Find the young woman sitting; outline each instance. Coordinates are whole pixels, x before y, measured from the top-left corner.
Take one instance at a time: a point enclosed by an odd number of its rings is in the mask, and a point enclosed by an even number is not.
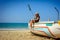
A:
[[[30,26],[32,29],[32,25],[35,23],[39,22],[40,18],[39,13],[37,13],[36,12],[35,17],[34,19],[30,21]]]

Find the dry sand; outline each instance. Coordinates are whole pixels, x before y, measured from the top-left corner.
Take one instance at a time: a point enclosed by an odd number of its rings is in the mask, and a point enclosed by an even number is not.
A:
[[[56,39],[44,37],[34,35],[33,36],[29,30],[12,30],[14,31],[10,30],[3,30],[5,31],[1,30],[0,31],[0,40],[54,40]]]

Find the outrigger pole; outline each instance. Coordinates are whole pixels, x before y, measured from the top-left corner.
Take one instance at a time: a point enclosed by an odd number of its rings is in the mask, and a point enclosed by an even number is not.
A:
[[[28,8],[29,10],[32,14],[33,17],[33,13],[32,10],[30,6],[30,4],[28,4]],[[33,23],[33,25],[34,25],[34,24]],[[34,26],[33,27],[34,29]]]
[[[33,14],[32,10],[29,3],[28,6],[29,12],[30,10],[33,16]]]
[[[57,12],[58,16],[57,14],[57,20],[59,20],[59,10],[55,7],[54,7]]]

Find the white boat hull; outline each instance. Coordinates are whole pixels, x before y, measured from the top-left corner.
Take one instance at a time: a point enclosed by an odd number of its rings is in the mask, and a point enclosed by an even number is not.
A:
[[[40,35],[47,36],[55,38],[60,38],[60,25],[58,23],[54,23],[54,21],[45,21],[41,22],[35,23],[33,25],[32,31],[31,29],[32,32]],[[30,26],[29,27],[30,29]]]

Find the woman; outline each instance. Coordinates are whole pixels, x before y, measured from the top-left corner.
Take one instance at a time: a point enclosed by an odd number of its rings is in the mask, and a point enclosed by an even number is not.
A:
[[[30,22],[30,26],[32,29],[32,24],[39,22],[40,18],[39,13],[36,13],[35,16],[34,20],[31,20]]]

